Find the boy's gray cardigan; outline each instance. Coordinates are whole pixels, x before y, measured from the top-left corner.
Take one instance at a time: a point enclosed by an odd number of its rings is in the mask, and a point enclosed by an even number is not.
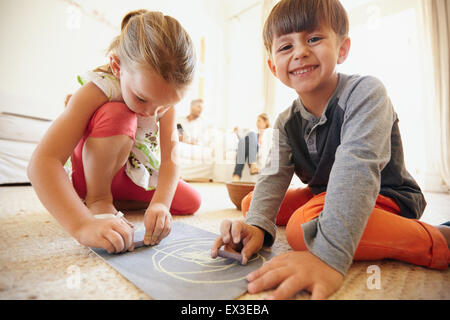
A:
[[[246,218],[247,223],[258,226],[266,231],[265,244],[270,245],[274,242],[276,232],[275,219],[294,172],[316,195],[326,191],[325,207],[319,217],[302,225],[303,237],[309,251],[344,275],[352,263],[354,253],[379,194],[392,198],[400,208],[402,217],[418,219],[422,214],[427,203],[418,185],[405,168],[402,144],[398,124],[398,119],[390,100],[382,83],[374,77],[339,74],[338,85],[320,120],[309,113],[298,99],[286,110],[279,115],[274,126],[274,138],[272,148],[266,167],[262,172],[255,188],[250,208]]]

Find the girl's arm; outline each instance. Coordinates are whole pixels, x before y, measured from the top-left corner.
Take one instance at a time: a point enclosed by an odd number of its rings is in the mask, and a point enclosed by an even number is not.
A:
[[[172,106],[160,120],[160,135],[161,157],[161,164],[159,173],[158,182],[154,195],[146,212],[144,221],[146,232],[144,239],[144,244],[157,244],[161,240],[168,235],[171,229],[172,219],[171,215],[169,211],[171,203],[177,187],[180,174],[178,165],[177,146],[178,142],[176,130],[175,111]]]
[[[88,209],[79,198],[68,178],[63,166],[75,148],[82,136],[90,118],[97,108],[108,101],[104,93],[91,82],[82,87],[71,97],[65,110],[53,123],[37,147],[33,154],[28,167],[28,176],[41,202],[56,219],[74,238],[77,230],[83,221],[92,217]]]
[[[177,187],[180,174],[178,163],[178,158],[177,147],[178,143],[176,126],[175,111],[174,106],[168,110],[160,120],[160,135],[161,157],[161,164],[159,174],[157,187],[150,204],[159,203],[164,204],[169,209],[176,189]]]
[[[133,244],[133,230],[120,219],[95,219],[88,209],[79,198],[68,177],[63,166],[80,140],[93,113],[102,105],[108,101],[106,96],[94,83],[87,83],[72,96],[65,111],[58,117],[49,129],[33,154],[28,167],[28,175],[39,198],[43,204],[62,226],[79,242],[83,245],[105,249],[109,252],[119,252],[131,248]]]

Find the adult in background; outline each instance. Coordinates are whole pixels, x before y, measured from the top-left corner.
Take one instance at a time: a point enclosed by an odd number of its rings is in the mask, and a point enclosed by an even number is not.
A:
[[[256,124],[257,128],[257,133],[253,131],[248,132],[244,137],[240,137],[238,128],[237,127],[233,130],[239,137],[235,168],[233,174],[233,181],[235,182],[240,181],[245,163],[248,162],[250,169],[250,174],[254,175],[259,173],[258,160],[258,152],[260,148],[270,143],[271,137],[267,137],[265,133],[270,126],[270,121],[268,116],[264,113],[258,115]]]
[[[201,99],[196,99],[191,102],[190,111],[190,115],[180,118],[177,125],[180,141],[186,143],[196,145],[202,145],[202,140],[203,132],[205,128],[205,123],[201,115],[203,111],[204,107],[204,101]]]

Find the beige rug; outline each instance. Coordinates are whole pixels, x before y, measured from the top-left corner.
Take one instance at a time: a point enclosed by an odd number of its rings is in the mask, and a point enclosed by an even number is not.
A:
[[[0,299],[151,299],[88,249],[79,244],[65,232],[40,203],[31,187],[0,187]],[[442,272],[394,261],[355,262],[348,273],[341,289],[333,295],[330,299],[450,299],[450,270]],[[201,192],[203,199],[202,207],[194,216],[174,218],[217,234],[221,219],[241,219],[241,213],[235,209],[227,195],[225,184],[195,183],[195,187]],[[281,253],[290,250],[285,239],[285,228],[279,228],[277,241],[273,247],[274,253]],[[379,288],[371,288],[368,281],[373,274],[369,272],[374,264],[379,268],[381,279]],[[129,220],[142,228],[143,212],[131,212],[126,214]],[[264,299],[269,293],[265,292],[257,295],[244,294],[240,299]],[[309,299],[309,293],[298,293],[296,299]]]

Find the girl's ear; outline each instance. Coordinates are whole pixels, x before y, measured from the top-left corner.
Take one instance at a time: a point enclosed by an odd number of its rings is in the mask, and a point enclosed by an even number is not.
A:
[[[341,64],[345,61],[348,56],[351,45],[351,41],[349,37],[346,37],[342,42],[340,47],[339,49],[339,53],[338,57],[337,64]]]
[[[110,67],[112,71],[114,76],[118,79],[120,79],[120,62],[119,58],[115,55],[111,55],[110,58]]]

